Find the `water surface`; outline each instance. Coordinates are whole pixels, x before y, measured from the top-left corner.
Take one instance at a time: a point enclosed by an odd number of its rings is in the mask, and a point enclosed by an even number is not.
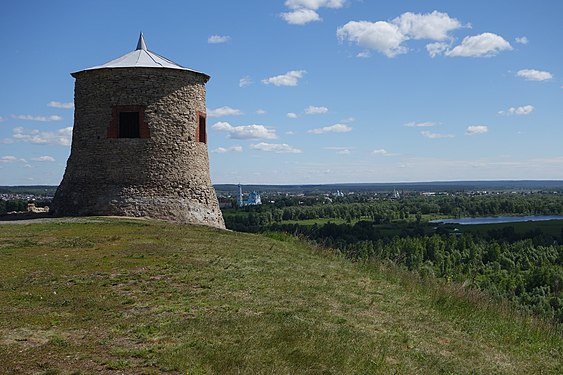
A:
[[[431,221],[431,223],[452,224],[470,225],[481,224],[509,223],[519,222],[538,221],[563,220],[563,215],[538,215],[534,216],[508,216],[486,217],[480,217],[458,218],[435,220]]]

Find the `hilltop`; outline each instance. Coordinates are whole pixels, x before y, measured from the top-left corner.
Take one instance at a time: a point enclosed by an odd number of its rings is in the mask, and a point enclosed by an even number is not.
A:
[[[48,222],[18,225],[0,224],[0,317],[0,373],[127,373],[180,373],[187,374],[272,373],[291,374],[344,373],[484,373],[561,373],[563,338],[557,328],[494,303],[482,295],[455,284],[442,284],[436,280],[422,280],[412,274],[381,263],[354,263],[289,236],[280,234],[257,235],[151,221],[101,218],[66,222]]]

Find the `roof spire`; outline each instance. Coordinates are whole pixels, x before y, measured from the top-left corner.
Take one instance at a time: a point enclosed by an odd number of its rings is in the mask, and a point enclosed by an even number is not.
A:
[[[141,31],[138,42],[136,49],[137,50],[147,50],[147,47],[144,38],[143,34]]]

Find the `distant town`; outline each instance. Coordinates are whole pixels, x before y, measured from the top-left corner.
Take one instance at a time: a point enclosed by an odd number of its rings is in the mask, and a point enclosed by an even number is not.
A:
[[[300,200],[303,204],[322,201],[328,203],[337,198],[353,197],[360,200],[367,201],[378,199],[399,199],[404,196],[445,196],[450,195],[471,196],[494,195],[503,193],[520,194],[550,193],[555,194],[563,194],[563,181],[462,181],[456,182],[389,183],[292,185],[222,184],[214,185],[221,208],[241,207],[249,205],[272,204],[277,200],[291,198]],[[29,202],[33,202],[39,207],[49,205],[58,186],[44,185],[37,186],[0,186],[0,206],[0,214],[12,211],[25,210]]]

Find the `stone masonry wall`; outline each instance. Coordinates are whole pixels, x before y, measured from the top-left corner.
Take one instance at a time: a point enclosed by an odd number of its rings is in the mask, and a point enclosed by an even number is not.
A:
[[[54,214],[60,216],[108,215],[129,216],[143,216],[185,223],[194,223],[224,228],[224,223],[215,192],[210,180],[207,144],[196,141],[196,130],[199,112],[205,112],[205,84],[208,77],[202,74],[183,70],[135,67],[91,70],[75,73],[75,115],[72,146],[63,180],[56,193],[53,204]],[[114,106],[144,106],[144,120],[148,125],[150,138],[108,138],[108,131]]]

